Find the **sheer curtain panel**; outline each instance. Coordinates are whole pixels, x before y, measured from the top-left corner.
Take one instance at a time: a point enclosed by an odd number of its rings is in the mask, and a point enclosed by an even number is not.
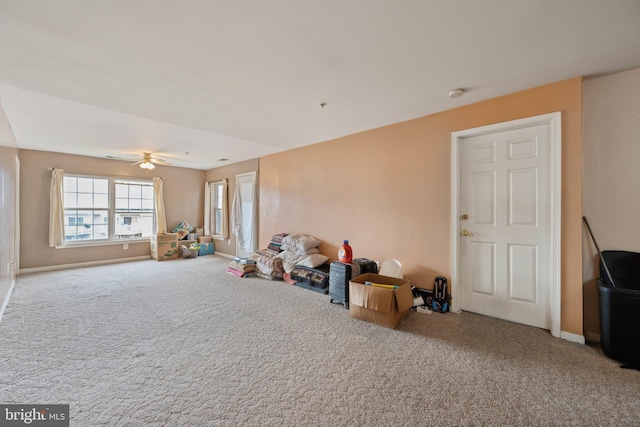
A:
[[[52,176],[50,190],[50,207],[49,230],[49,247],[58,247],[63,245],[64,241],[64,196],[63,189],[64,171],[61,169],[54,169],[52,172]]]
[[[163,233],[167,233],[166,217],[165,212],[163,192],[163,185],[164,183],[163,178],[158,177],[154,177],[153,180],[154,198],[155,208],[155,212],[156,234]]]

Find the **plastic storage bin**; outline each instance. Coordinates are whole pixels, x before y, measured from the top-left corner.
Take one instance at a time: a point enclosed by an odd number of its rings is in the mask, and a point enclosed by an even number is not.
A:
[[[609,280],[601,262],[600,271],[601,278],[596,281],[598,289],[600,317],[600,331],[601,344],[604,354],[613,359],[627,364],[640,365],[640,253],[621,251],[603,251],[602,255],[612,276],[615,287]]]

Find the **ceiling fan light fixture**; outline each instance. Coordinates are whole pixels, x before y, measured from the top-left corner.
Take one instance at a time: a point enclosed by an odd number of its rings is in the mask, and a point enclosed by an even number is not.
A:
[[[139,164],[140,168],[145,169],[148,171],[154,169],[155,167],[155,166],[151,161],[147,160]]]

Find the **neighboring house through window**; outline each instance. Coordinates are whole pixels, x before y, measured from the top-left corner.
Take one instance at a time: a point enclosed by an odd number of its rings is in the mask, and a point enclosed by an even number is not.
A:
[[[115,239],[122,239],[144,237],[150,237],[153,231],[154,211],[154,205],[153,182],[143,182],[116,180],[115,185],[116,202],[115,203]]]
[[[154,206],[153,183],[149,181],[143,181],[65,174],[63,183],[64,197],[65,233],[64,240],[68,242],[80,241],[85,242],[102,242],[121,241],[127,239],[136,239],[149,238],[154,228]]]

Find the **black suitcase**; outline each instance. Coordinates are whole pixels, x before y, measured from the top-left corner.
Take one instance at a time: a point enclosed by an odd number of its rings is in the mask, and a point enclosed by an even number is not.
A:
[[[376,262],[366,258],[357,258],[353,260],[354,264],[360,265],[360,270],[359,274],[373,273],[376,274],[378,273],[378,266]],[[354,277],[356,276],[351,276]]]
[[[332,262],[330,266],[329,288],[330,302],[344,304],[344,308],[349,308],[349,282],[352,278],[365,273],[378,273],[378,267],[375,262],[366,258],[358,258],[353,260],[352,264],[348,264],[336,261]]]
[[[337,261],[335,261],[330,264],[329,289],[330,302],[344,304],[344,308],[349,308],[349,282],[351,278],[360,274],[360,263],[348,264]]]

